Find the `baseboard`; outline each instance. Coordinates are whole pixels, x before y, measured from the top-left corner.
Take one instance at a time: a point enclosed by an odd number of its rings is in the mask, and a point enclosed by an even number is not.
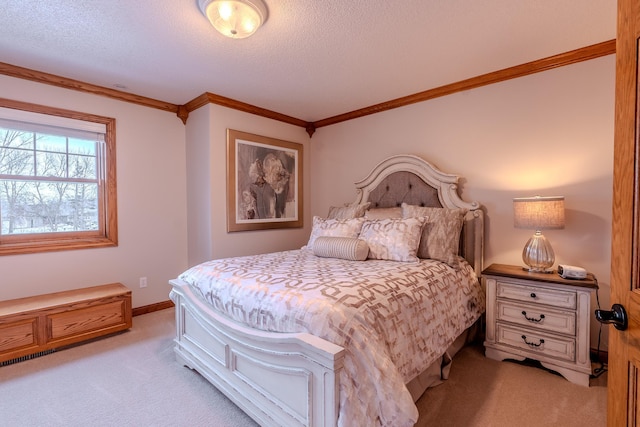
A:
[[[141,315],[174,307],[174,303],[170,300],[166,300],[168,301],[164,301],[144,306],[138,307],[132,309],[132,315],[135,316]]]

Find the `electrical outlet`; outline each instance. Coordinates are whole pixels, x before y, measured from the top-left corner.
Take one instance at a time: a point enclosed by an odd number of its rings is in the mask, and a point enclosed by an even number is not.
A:
[[[141,277],[139,280],[139,284],[140,288],[144,288],[147,287],[147,277]]]

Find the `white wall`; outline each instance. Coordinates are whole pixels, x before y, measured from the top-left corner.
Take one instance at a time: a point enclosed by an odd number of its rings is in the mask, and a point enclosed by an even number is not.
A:
[[[309,137],[303,128],[296,126],[212,104],[208,104],[191,113],[187,122],[187,162],[189,166],[187,172],[189,216],[189,266],[211,259],[242,255],[246,255],[299,248],[308,240],[310,225],[310,174]],[[227,138],[227,128],[302,144],[303,148],[303,182],[304,228],[233,232],[227,232],[226,219],[227,194],[226,190],[227,176],[226,160]]]
[[[613,154],[615,55],[605,57],[440,98],[318,129],[311,142],[312,215],[326,215],[329,206],[355,200],[353,183],[365,177],[376,164],[391,155],[405,153],[419,155],[447,172],[462,175],[461,195],[465,200],[478,200],[486,208],[486,237],[485,266],[494,263],[522,265],[521,250],[533,231],[513,228],[512,198],[535,195],[565,195],[566,229],[544,232],[554,248],[557,262],[585,267],[596,275],[600,284],[600,302],[604,309],[609,307],[609,288]],[[592,324],[592,346],[596,347],[599,324],[593,319]],[[606,350],[606,326],[601,347]]]
[[[168,300],[169,287],[167,282],[187,267],[185,127],[175,114],[89,94],[0,75],[0,94],[5,98],[116,118],[117,188],[119,243],[118,247],[0,256],[0,300],[10,299],[115,282],[120,282],[133,290],[133,306],[137,307]],[[139,277],[148,277],[148,288],[139,288]]]

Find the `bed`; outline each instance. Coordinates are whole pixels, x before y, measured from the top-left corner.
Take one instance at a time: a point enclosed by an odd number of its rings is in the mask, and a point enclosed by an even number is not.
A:
[[[301,249],[253,256],[214,260],[192,267],[171,282],[171,296],[176,308],[175,352],[180,363],[197,371],[262,426],[342,426],[377,425],[412,426],[418,417],[414,402],[429,387],[445,379],[452,357],[471,337],[484,311],[484,295],[479,282],[482,265],[484,221],[480,203],[463,201],[458,194],[459,176],[442,172],[418,156],[398,154],[379,163],[366,178],[356,183],[356,200],[346,206],[331,207],[327,218],[315,217],[309,242]],[[427,229],[441,213],[459,218],[454,248],[439,254],[445,244],[436,239],[423,249]],[[419,242],[403,237],[417,229]]]

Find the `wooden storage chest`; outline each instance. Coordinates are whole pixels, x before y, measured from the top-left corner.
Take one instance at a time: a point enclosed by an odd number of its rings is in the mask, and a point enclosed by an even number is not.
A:
[[[0,301],[0,363],[10,360],[73,344],[131,328],[132,324],[132,312],[131,291],[119,282],[104,285],[4,301]]]

